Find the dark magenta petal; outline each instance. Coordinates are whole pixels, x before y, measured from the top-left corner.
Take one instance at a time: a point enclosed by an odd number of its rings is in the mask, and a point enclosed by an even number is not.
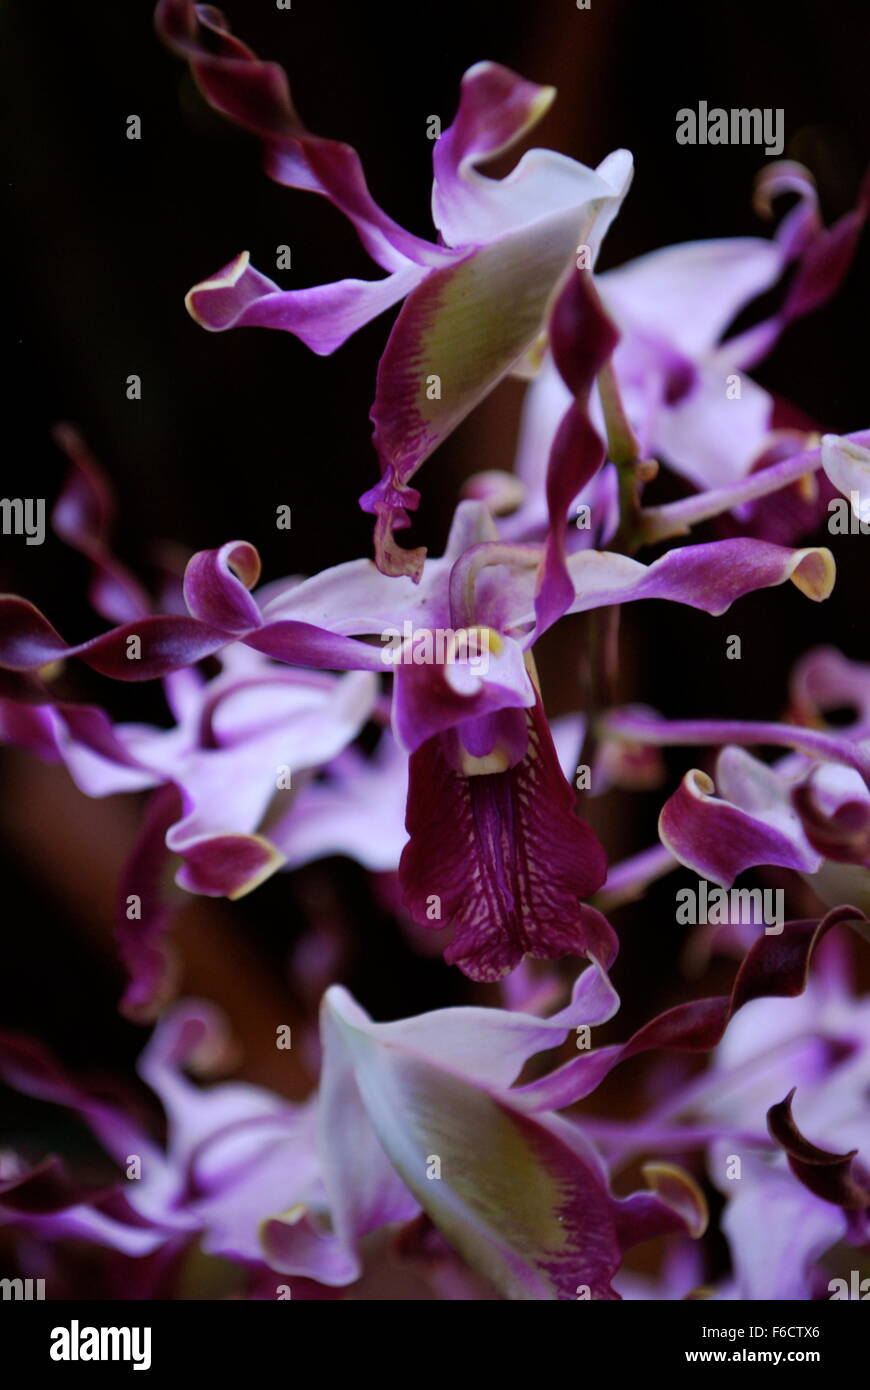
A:
[[[612,355],[618,341],[618,333],[604,311],[592,282],[591,272],[578,270],[570,276],[556,303],[550,322],[552,352],[561,376],[575,397],[559,425],[549,456],[546,485],[549,530],[535,604],[538,630],[543,631],[568,610],[574,599],[574,585],[567,569],[566,524],[569,507],[604,462],[606,450],[589,416],[590,396],[599,372]]]
[[[82,438],[72,426],[64,424],[54,428],[54,439],[70,460],[71,468],[52,512],[52,525],[55,532],[90,561],[93,574],[89,595],[93,609],[108,621],[122,623],[148,613],[150,606],[148,596],[136,580],[112,554],[108,544],[114,515],[114,501],[106,479]]]
[[[241,635],[262,625],[260,610],[249,592],[257,583],[261,569],[259,556],[255,548],[246,542],[228,542],[218,549],[197,552],[189,561],[184,578],[184,597],[191,614],[203,622],[228,633]]]
[[[192,617],[151,617],[131,624],[68,650],[67,654],[79,657],[100,673],[116,679],[134,681],[159,678],[183,667],[189,666],[219,651],[230,639],[224,631],[210,627]],[[133,635],[141,639],[141,657],[131,658],[129,640]]]
[[[22,748],[47,762],[61,762],[61,756],[58,750],[54,726],[49,710],[0,695],[0,742],[15,747]]]
[[[7,669],[13,671],[28,671],[35,670],[67,655],[69,648],[60,635],[32,603],[16,596],[6,595],[0,598],[0,662]]]
[[[6,1181],[0,1181],[0,1213],[13,1219],[17,1217],[40,1217],[55,1213],[91,1200],[98,1194],[71,1179],[58,1158],[47,1158],[37,1165]]]
[[[745,870],[758,866],[778,866],[811,873],[818,869],[818,861],[804,842],[796,818],[790,833],[779,823],[769,824],[762,811],[748,811],[715,794],[714,782],[702,771],[693,768],[682,780],[676,792],[666,802],[659,817],[659,834],[663,845],[681,862],[715,883],[727,887]]]
[[[826,859],[837,862],[867,865],[870,861],[870,804],[864,801],[854,800],[844,802],[829,816],[818,804],[811,781],[795,788],[792,794],[792,801],[801,819],[803,830],[814,849]]]
[[[834,295],[842,283],[854,257],[858,241],[870,208],[870,170],[864,179],[856,208],[843,216],[829,228],[821,226],[804,251],[788,293],[782,312],[782,318],[787,323],[816,309]]]
[[[178,862],[166,847],[166,835],[181,813],[181,797],[174,785],[158,788],[149,800],[137,840],[124,868],[119,886],[116,922],[119,953],[130,977],[121,1004],[122,1012],[135,1019],[152,1019],[172,994],[175,981],[175,958],[165,937],[184,896],[172,881],[172,864]],[[131,899],[135,900],[131,917]]]
[[[275,63],[260,61],[247,46],[229,32],[227,22],[216,8],[195,5],[191,0],[160,0],[156,10],[157,29],[169,47],[187,62],[205,99],[217,110],[263,140],[267,171],[279,182],[325,196],[350,219],[370,256],[385,269],[397,269],[409,260],[439,261],[445,253],[402,229],[377,206],[367,188],[358,154],[347,144],[314,136],[306,129],[294,108],[285,72]]]
[[[17,1091],[43,1101],[67,1107],[81,1116],[109,1153],[119,1161],[131,1153],[150,1154],[151,1146],[142,1128],[118,1105],[93,1094],[68,1079],[41,1044],[28,1038],[9,1034],[0,1034],[0,1080]]]
[[[562,774],[539,700],[529,717],[529,741],[525,758],[509,771],[463,777],[452,768],[441,736],[428,741],[411,756],[407,827],[411,838],[403,853],[399,871],[404,900],[414,922],[436,928],[454,924],[455,931],[444,958],[477,980],[496,980],[514,968],[527,953],[540,958],[590,954],[607,967],[616,953],[616,937],[603,916],[579,901],[599,889],[606,875],[606,857],[593,831],[573,813],[573,793]]]
[[[867,1174],[856,1163],[857,1149],[845,1154],[834,1153],[820,1148],[809,1142],[797,1127],[792,1114],[793,1089],[785,1099],[767,1111],[768,1130],[772,1138],[786,1152],[791,1170],[807,1189],[824,1200],[848,1209],[861,1210],[870,1207],[870,1185]]]
[[[190,892],[211,896],[236,898],[250,891],[271,874],[283,861],[283,856],[263,837],[253,834],[216,834],[202,837],[184,850],[184,865],[178,872],[178,883]]]
[[[229,640],[226,633],[212,628],[192,617],[148,617],[132,622],[78,645],[68,645],[43,615],[28,601],[16,596],[0,597],[0,665],[13,672],[35,671],[56,660],[77,657],[102,674],[121,680],[137,681],[160,677],[180,667],[190,665],[219,650]],[[133,637],[139,637],[139,646],[130,642]]]
[[[676,1006],[647,1023],[625,1043],[582,1054],[540,1081],[519,1088],[519,1094],[533,1103],[536,1109],[561,1109],[590,1094],[617,1065],[631,1057],[653,1049],[706,1053],[718,1045],[733,1014],[745,1004],[766,996],[792,998],[804,993],[813,956],[819,943],[835,925],[867,922],[863,913],[848,905],[831,910],[824,918],[786,923],[780,935],[764,935],[752,946],[740,966],[730,996],[711,997]]]

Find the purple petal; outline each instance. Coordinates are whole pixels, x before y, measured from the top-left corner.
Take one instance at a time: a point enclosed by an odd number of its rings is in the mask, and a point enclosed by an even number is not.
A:
[[[180,799],[175,787],[162,787],[150,800],[134,847],[126,863],[119,883],[116,928],[119,951],[129,977],[120,1008],[127,1016],[137,1019],[153,1018],[171,996],[175,983],[175,958],[165,937],[181,896],[171,881],[169,871],[172,860],[166,846],[166,834],[180,813]],[[129,917],[128,910],[132,896],[138,900],[139,916]]]
[[[52,513],[52,525],[56,533],[91,561],[93,576],[88,597],[96,612],[109,621],[121,624],[147,613],[150,607],[148,596],[132,575],[112,555],[108,543],[112,528],[114,502],[106,479],[78,432],[71,425],[58,425],[53,432],[55,441],[70,460],[71,468]]]
[[[767,1115],[768,1129],[772,1138],[787,1154],[790,1169],[804,1186],[816,1196],[843,1208],[861,1210],[870,1207],[870,1179],[855,1161],[857,1149],[845,1154],[834,1153],[820,1148],[808,1141],[797,1127],[792,1114],[793,1089],[783,1101],[769,1109]]]
[[[513,1090],[514,1100],[540,1110],[561,1109],[592,1093],[615,1066],[632,1057],[653,1049],[706,1052],[718,1046],[733,1015],[748,1002],[768,996],[794,998],[804,993],[816,948],[834,926],[866,924],[864,914],[852,907],[837,907],[820,920],[816,919],[787,923],[781,935],[761,936],[750,949],[738,970],[730,996],[711,997],[676,1006],[647,1023],[623,1045],[610,1046],[582,1054],[544,1078]]]
[[[209,279],[198,283],[188,292],[186,303],[191,316],[208,331],[221,331],[238,327],[262,327],[291,332],[318,355],[329,355],[360,328],[391,307],[416,287],[429,270],[410,263],[378,282],[352,279],[309,288],[286,291],[250,266],[247,252],[243,252]]]
[[[69,646],[42,614],[29,601],[13,596],[0,597],[0,665],[12,671],[36,671],[52,662],[75,656],[102,674],[121,680],[137,681],[160,677],[183,666],[191,665],[219,650],[229,641],[225,632],[211,628],[192,617],[148,617],[129,623],[83,643]],[[141,640],[141,655],[136,658],[129,655],[128,640],[132,636]]]
[[[260,610],[249,591],[257,584],[261,570],[259,555],[254,547],[246,542],[228,542],[218,549],[197,552],[188,563],[184,581],[184,596],[190,613],[202,622],[231,634],[243,635],[262,625]]]
[[[526,953],[548,960],[566,954],[590,954],[607,966],[615,953],[615,936],[603,917],[578,901],[600,888],[606,874],[605,855],[591,829],[574,815],[572,791],[561,772],[540,703],[528,718],[529,742],[525,759],[509,771],[465,777],[455,772],[446,758],[442,737],[428,741],[411,756],[407,826],[411,837],[400,863],[400,883],[411,916],[419,925],[456,927],[444,957],[474,979],[496,980],[515,967]],[[437,903],[438,915],[433,917],[432,904]]]
[[[677,791],[666,802],[660,815],[659,831],[662,842],[677,859],[704,877],[726,888],[746,869],[762,865],[774,865],[808,873],[814,873],[820,866],[820,857],[807,842],[798,817],[789,806],[783,789],[773,772],[744,753],[745,762],[755,764],[754,786],[758,794],[753,809],[747,810],[715,795],[714,783],[704,772],[695,769],[685,775]]]
[[[509,176],[499,180],[483,176],[475,166],[505,152],[543,116],[555,96],[555,89],[530,83],[499,64],[481,61],[467,71],[462,80],[459,107],[453,123],[434,144],[433,218],[447,246],[481,244],[539,217],[542,208],[581,204],[596,191],[593,172],[551,151],[537,150],[527,152]]]
[[[830,596],[835,572],[832,554],[826,548],[812,547],[795,550],[745,538],[675,548],[647,567],[624,556],[602,552],[580,552],[571,556],[568,563],[577,593],[572,612],[645,598],[659,598],[682,603],[717,616],[725,612],[739,597],[759,589],[776,586],[791,580],[804,595],[818,602]]]
[[[438,733],[502,710],[531,708],[535,702],[535,691],[524,662],[524,655],[517,642],[488,631],[485,635],[486,646],[481,650],[469,647],[469,660],[463,659],[461,650],[455,660],[444,663],[416,664],[411,661],[412,650],[401,648],[395,676],[393,720],[397,740],[407,750],[412,752]],[[434,635],[425,631],[416,633],[411,645]]]
[[[589,416],[590,396],[598,374],[612,355],[619,336],[603,309],[592,284],[591,272],[578,270],[570,276],[554,307],[550,322],[553,356],[560,373],[574,397],[557,430],[548,461],[546,487],[549,528],[536,599],[537,632],[544,631],[572,605],[575,587],[567,570],[566,520],[569,506],[605,461],[605,448]]]
[[[377,206],[367,188],[358,156],[349,145],[315,136],[306,130],[293,106],[286,76],[277,64],[261,61],[239,40],[230,35],[224,16],[211,7],[195,5],[192,0],[160,0],[156,10],[157,29],[168,46],[188,63],[204,98],[216,109],[263,140],[267,171],[279,182],[327,197],[354,225],[365,248],[377,263],[388,270],[399,269],[410,259],[426,264],[436,263],[445,256],[438,248],[404,231]]]

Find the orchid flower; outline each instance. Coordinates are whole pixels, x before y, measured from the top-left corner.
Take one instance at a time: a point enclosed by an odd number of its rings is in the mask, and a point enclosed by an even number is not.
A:
[[[659,250],[596,277],[596,288],[620,335],[612,358],[624,406],[637,437],[639,457],[660,459],[700,490],[732,488],[754,472],[812,445],[812,437],[793,430],[775,430],[778,418],[773,398],[748,375],[749,369],[770,351],[789,322],[813,310],[833,294],[845,276],[867,214],[869,193],[864,189],[857,208],[827,230],[821,221],[812,176],[800,166],[783,160],[764,169],[756,189],[756,206],[769,214],[774,196],[796,193],[799,200],[783,220],[773,241],[751,237],[692,242]],[[527,393],[516,470],[526,489],[540,490],[539,475],[573,395],[553,355],[547,354]],[[795,262],[798,267],[779,312],[735,336],[725,337],[727,328],[752,301],[772,288]],[[787,495],[793,535],[812,531],[819,518],[819,505],[798,507],[792,495],[801,479],[794,479]],[[769,507],[758,535],[791,540],[782,526],[783,497],[778,497],[776,513]],[[738,519],[748,526],[760,504],[734,502]],[[604,422],[599,403],[592,399],[592,417],[598,427]]]
[[[292,332],[316,352],[331,353],[358,328],[401,300],[405,301],[381,359],[372,416],[382,480],[360,500],[364,509],[376,514],[375,551],[383,573],[419,577],[425,551],[400,549],[392,532],[407,526],[420,497],[408,484],[422,463],[501,378],[520,366],[545,329],[550,301],[581,250],[589,266],[627,191],[633,171],[628,151],[614,151],[594,171],[552,150],[528,150],[508,177],[492,180],[477,167],[509,149],[542,117],[556,91],[527,81],[494,62],[479,62],[464,75],[456,119],[434,144],[432,214],[440,239],[430,243],[403,230],[372,201],[357,154],[349,146],[309,134],[294,109],[285,75],[278,65],[262,62],[232,35],[217,11],[182,0],[160,0],[156,23],[166,42],[188,62],[206,101],[263,140],[267,173],[279,183],[323,194],[350,219],[370,256],[388,275],[378,281],[345,280],[304,290],[284,290],[250,265],[245,252],[191,290],[186,303],[197,321],[214,332],[237,326],[265,326]]]
[[[592,965],[578,977],[569,1005],[548,1017],[496,1009],[452,1008],[388,1024],[375,1024],[340,986],[328,990],[322,1009],[323,1066],[318,1090],[307,1103],[291,1105],[253,1086],[224,1082],[200,1090],[182,1072],[183,1065],[214,1066],[221,1049],[220,1019],[202,1004],[177,1005],[160,1023],[142,1057],[139,1073],[158,1095],[168,1116],[168,1144],[163,1150],[124,1112],[68,1082],[39,1050],[10,1037],[0,1040],[0,1074],[9,1085],[80,1113],[113,1159],[130,1173],[132,1158],[140,1159],[135,1177],[94,1198],[68,1185],[56,1187],[52,1201],[37,1208],[27,1197],[50,1170],[22,1165],[0,1192],[0,1221],[55,1240],[72,1235],[141,1257],[169,1240],[199,1240],[205,1252],[333,1287],[350,1285],[364,1272],[363,1244],[369,1233],[428,1215],[463,1261],[502,1297],[525,1299],[616,1298],[611,1282],[628,1247],[659,1233],[700,1233],[705,1217],[698,1191],[672,1167],[648,1169],[654,1191],[613,1198],[602,1162],[576,1126],[554,1115],[530,1115],[513,1103],[511,1084],[530,1056],[555,1046],[577,1027],[603,1024],[619,1004],[605,975]]]
[[[576,611],[658,596],[719,614],[747,591],[792,579],[810,598],[825,598],[832,583],[832,557],[821,548],[792,551],[762,542],[739,539],[672,550],[648,567],[621,555],[586,550],[567,557],[551,547],[504,546],[485,506],[468,500],[459,507],[444,557],[426,562],[419,581],[386,577],[364,559],[335,567],[309,580],[268,587],[259,601],[249,591],[259,575],[259,556],[242,541],[192,557],[183,586],[189,614],[147,617],[70,648],[36,609],[19,598],[0,600],[6,622],[0,662],[34,682],[39,669],[62,656],[78,655],[96,669],[126,679],[159,676],[239,642],[281,662],[335,669],[394,670],[393,725],[398,742],[412,754],[407,823],[411,837],[401,867],[405,899],[416,921],[456,928],[447,956],[476,978],[493,979],[515,966],[526,951],[547,956],[591,951],[600,961],[612,960],[616,941],[600,914],[578,903],[602,885],[607,866],[595,836],[571,811],[573,796],[560,770],[528,665],[533,637],[566,606]],[[487,670],[467,652],[417,665],[413,647],[418,635],[459,632],[478,637]],[[275,866],[274,855],[263,847],[219,872],[233,872],[242,887]],[[221,891],[204,846],[201,870],[187,869],[186,885]],[[387,649],[357,639],[403,632],[412,629],[411,651]],[[149,834],[151,844],[168,829],[163,811]],[[519,827],[521,805],[531,813],[523,835],[508,826]]]

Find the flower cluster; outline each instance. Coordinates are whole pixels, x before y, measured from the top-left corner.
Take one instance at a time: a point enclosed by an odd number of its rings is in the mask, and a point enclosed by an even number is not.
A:
[[[870,200],[826,227],[808,170],[780,160],[759,175],[755,205],[768,217],[782,194],[793,199],[773,234],[673,245],[599,275],[597,251],[630,190],[632,155],[618,149],[593,170],[553,150],[529,149],[501,179],[482,168],[528,134],[555,94],[490,61],[464,74],[455,119],[434,143],[433,241],[406,232],[371,198],[356,151],[304,127],[281,68],[257,58],[211,7],[159,0],[157,29],[214,109],[258,138],[270,179],[327,198],[350,222],[383,277],[284,290],[240,255],[190,289],[188,311],[208,331],[273,327],[326,355],[381,312],[402,303],[379,361],[371,416],[380,475],[360,501],[375,518],[373,553],[306,577],[261,579],[257,549],[234,538],[191,556],[181,581],[152,596],[111,550],[111,497],[101,471],[71,427],[56,433],[70,464],[51,525],[90,565],[89,601],[105,630],[71,645],[26,597],[0,597],[0,740],[64,767],[83,795],[148,794],[118,891],[117,946],[127,979],[121,1010],[151,1027],[138,1070],[165,1113],[165,1127],[66,1072],[37,1043],[0,1037],[0,1079],[20,1092],[75,1112],[91,1130],[116,1176],[96,1187],[62,1160],[17,1144],[0,1158],[0,1214],[22,1266],[69,1288],[82,1242],[99,1254],[106,1278],[147,1297],[181,1297],[192,1257],[221,1257],[227,1294],[249,1298],[369,1296],[414,1280],[425,1297],[453,1299],[816,1299],[868,1252],[870,1012],[854,981],[870,910],[870,670],[831,649],[809,651],[794,670],[783,723],[670,719],[645,706],[614,707],[608,691],[622,604],[659,599],[717,617],[744,596],[791,582],[807,602],[825,602],[835,588],[835,557],[813,538],[841,504],[862,524],[870,515],[870,431],[839,435],[782,428],[782,405],[748,375],[793,321],[819,307],[843,282]],[[376,1023],[334,976],[301,1033],[312,1086],[302,1102],[222,1076],[227,1040],[221,1015],[208,1001],[178,1000],[172,921],[189,894],[238,900],[275,875],[335,854],[375,876],[415,952],[440,932],[445,963],[500,998]],[[724,891],[749,870],[783,887],[792,917],[767,921],[761,894],[698,925],[689,943],[696,962],[738,957],[731,991],[681,1001],[619,1043],[591,1044],[620,1006],[610,975],[621,945],[608,915],[681,866]],[[448,435],[508,373],[528,380],[514,469],[487,468],[467,481],[440,556],[399,544],[422,498],[411,482]],[[613,865],[576,792],[662,786],[661,748],[719,748],[714,768],[689,768],[660,805],[659,843]],[[533,649],[568,615],[595,611],[597,686],[586,708],[550,725]],[[159,682],[166,708],[161,724],[121,722],[77,693],[81,665],[114,682]],[[645,1053],[647,1098],[639,1115],[615,1114],[609,1073]],[[715,1268],[704,1235],[713,1194],[730,1262]],[[625,1252],[659,1236],[658,1259],[639,1274]],[[649,504],[647,488],[665,478],[664,501]],[[826,720],[847,705],[853,722]]]

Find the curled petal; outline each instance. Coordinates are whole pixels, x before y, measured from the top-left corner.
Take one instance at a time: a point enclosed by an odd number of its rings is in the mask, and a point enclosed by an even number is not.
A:
[[[451,664],[405,664],[401,662],[396,669],[393,721],[397,740],[411,753],[431,737],[470,720],[511,708],[528,709],[535,704],[535,690],[525,665],[522,650],[515,641],[487,632],[486,645],[480,650],[470,650],[467,657],[459,656]],[[414,640],[430,635],[423,633]]]
[[[595,172],[554,151],[537,149],[527,152],[508,176],[497,180],[481,174],[476,165],[505,152],[540,119],[555,97],[554,89],[531,84],[497,63],[476,63],[463,77],[459,108],[455,120],[434,145],[433,219],[448,247],[484,243],[539,219],[544,209],[552,211],[571,206],[577,207],[601,194],[599,179],[605,178],[614,185],[627,182],[632,164],[626,151],[614,152]]]
[[[827,860],[843,863],[870,864],[870,800],[857,798],[844,801],[830,812],[818,803],[812,781],[793,789],[793,803],[800,817],[804,833],[815,850]]]
[[[306,129],[295,110],[285,74],[278,64],[260,61],[245,44],[231,34],[226,21],[218,10],[186,0],[160,0],[155,13],[157,28],[167,45],[188,63],[204,98],[218,111],[262,139],[267,170],[278,182],[325,196],[352,221],[365,248],[377,263],[390,271],[406,265],[408,260],[423,258],[424,263],[437,263],[446,253],[403,230],[376,205],[367,187],[358,155],[349,145],[315,136]]]
[[[77,431],[71,425],[61,424],[53,432],[55,441],[68,457],[72,466],[51,515],[54,531],[89,559],[93,573],[89,596],[93,608],[108,621],[122,623],[148,613],[150,605],[147,594],[131,574],[114,558],[109,547],[114,507],[110,490],[101,470]]]
[[[776,865],[812,874],[819,868],[820,857],[807,842],[798,817],[792,811],[789,823],[787,803],[783,816],[781,793],[774,804],[779,824],[772,824],[762,813],[752,812],[716,796],[713,781],[702,771],[695,769],[686,774],[677,790],[666,802],[659,819],[659,833],[663,844],[678,860],[713,882],[727,888],[743,870],[760,865]],[[759,777],[764,778],[763,764],[755,763]],[[768,773],[768,780],[775,780],[774,774]]]
[[[870,734],[870,667],[863,663],[850,661],[833,647],[819,647],[805,654],[797,663],[793,669],[790,681],[790,695],[796,721],[811,727],[824,725],[827,712],[844,706],[853,710],[855,717],[853,722],[843,727],[842,732],[851,738],[860,739]]]
[[[408,294],[427,273],[426,268],[408,264],[382,280],[370,281],[351,279],[325,285],[286,291],[250,266],[248,252],[243,252],[215,275],[193,287],[187,294],[186,303],[191,316],[205,329],[216,332],[238,327],[265,327],[291,332],[318,355],[329,355],[355,332]]]
[[[184,864],[177,876],[178,883],[189,891],[208,896],[225,896],[233,900],[246,895],[268,878],[283,862],[283,855],[261,835],[216,834],[199,838],[184,848]]]
[[[768,1129],[772,1138],[787,1154],[790,1168],[797,1178],[815,1195],[844,1208],[862,1210],[870,1206],[870,1186],[866,1174],[858,1174],[855,1162],[857,1149],[845,1154],[833,1153],[817,1147],[804,1137],[795,1123],[792,1112],[793,1089],[783,1101],[771,1107],[767,1113]]]
[[[242,634],[261,625],[262,620],[259,608],[249,592],[258,582],[261,569],[259,556],[255,548],[246,542],[228,542],[218,549],[198,552],[189,561],[184,578],[184,596],[190,613],[201,621],[226,632]]]
[[[653,1049],[699,1052],[711,1051],[721,1041],[731,1017],[745,1004],[766,996],[793,998],[803,994],[816,948],[833,927],[846,924],[859,926],[867,921],[863,913],[850,905],[834,909],[822,918],[786,923],[782,934],[760,937],[748,951],[736,975],[730,996],[711,997],[674,1007],[643,1026],[626,1043],[582,1054],[547,1076],[511,1091],[515,1101],[537,1110],[561,1109],[590,1094],[616,1066],[632,1057]]]
[[[758,589],[776,586],[790,580],[807,597],[819,602],[831,595],[835,574],[834,558],[826,548],[812,547],[794,550],[764,542],[742,538],[681,547],[672,550],[647,567],[625,556],[591,551],[575,553],[567,562],[577,593],[571,612],[644,598],[659,598],[682,603],[717,616],[723,613],[739,598]]]

